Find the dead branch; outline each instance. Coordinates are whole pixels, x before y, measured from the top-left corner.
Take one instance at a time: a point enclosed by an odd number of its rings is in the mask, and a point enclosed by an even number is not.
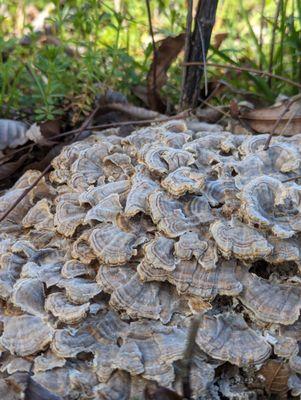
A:
[[[91,130],[102,129],[117,128],[121,126],[140,125],[146,125],[154,123],[158,123],[166,121],[170,121],[174,119],[180,119],[188,117],[192,111],[192,109],[187,109],[180,113],[172,116],[168,117],[163,116],[163,114],[158,113],[150,114],[154,112],[149,110],[150,115],[154,115],[154,118],[143,119],[118,122],[112,122],[105,124],[87,126],[83,129]],[[31,148],[35,144],[31,142],[31,144],[15,149],[8,154],[0,158],[0,163],[7,159],[9,159],[16,154],[24,150]],[[63,132],[51,137],[51,140],[58,139],[70,135],[77,134],[79,131],[82,132],[81,128],[77,128],[69,131]],[[139,107],[131,106],[134,107],[130,110],[134,113],[139,113]],[[155,118],[155,115],[159,116],[162,115],[160,118]],[[120,111],[122,107],[118,105]]]
[[[299,175],[297,176],[288,178],[282,181],[282,183],[285,183],[293,181],[301,178],[301,175]]]
[[[211,34],[215,21],[215,17],[218,1],[219,0],[200,0],[198,3],[195,19],[195,24],[189,45],[187,61],[184,65],[188,67],[185,76],[185,80],[183,86],[183,92],[182,96],[183,100],[183,107],[195,107],[198,105],[200,94],[200,84],[204,71],[204,64],[210,43]],[[198,62],[201,60],[203,62],[194,64],[190,62]]]
[[[292,104],[297,101],[300,100],[301,96],[301,94],[299,94],[290,99],[286,102],[286,106],[283,111],[279,116],[276,121],[268,137],[263,149],[266,150],[268,149],[272,138],[275,132],[283,117],[289,110]]]
[[[150,0],[146,0],[147,11],[149,27],[150,34],[152,42],[153,52],[153,78],[152,87],[150,88],[152,93],[154,97],[156,96],[157,88],[157,51],[153,28],[152,21],[150,5]]]
[[[268,70],[270,74],[272,73],[274,64],[274,53],[276,37],[276,33],[279,16],[282,6],[282,0],[278,0],[273,23],[272,37],[270,49],[269,60],[269,66]],[[272,78],[270,75],[268,82],[268,83],[271,88],[272,82]]]
[[[183,109],[184,103],[184,89],[187,73],[187,66],[184,64],[189,61],[188,56],[189,58],[189,46],[191,38],[191,33],[193,14],[193,0],[188,0],[188,9],[186,23],[185,41],[184,50],[184,62],[182,68],[182,77],[181,94],[180,105],[180,109]]]
[[[241,72],[247,72],[265,76],[280,80],[298,88],[301,89],[301,84],[284,77],[264,71],[257,69],[245,67],[234,66],[232,65],[207,62],[206,65],[208,67],[212,67],[229,69]],[[197,65],[204,65],[203,62],[199,61],[195,61],[191,62],[185,62],[184,65],[192,66]]]
[[[193,110],[191,109],[187,109],[180,113],[173,116],[154,119],[131,120],[128,121],[109,123],[92,126],[87,126],[86,129],[89,130],[99,130],[133,125],[133,126],[140,125],[146,125],[154,123],[160,123],[176,119],[182,119],[186,118],[191,114]],[[75,129],[77,130],[68,131],[55,136],[51,139],[56,139],[60,137],[69,136],[67,135],[73,134],[79,131],[79,129]]]

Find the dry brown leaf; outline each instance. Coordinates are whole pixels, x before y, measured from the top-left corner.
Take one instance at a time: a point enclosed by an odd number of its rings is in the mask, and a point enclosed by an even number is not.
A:
[[[28,125],[20,121],[4,119],[0,119],[0,151],[9,148],[15,148],[24,144],[30,140],[37,144],[45,146],[53,145],[53,142],[49,141],[46,137],[50,137],[59,133],[59,129],[54,121],[48,121],[44,123],[39,126],[35,123],[28,128]]]
[[[42,134],[45,138],[50,139],[55,136],[59,135],[61,132],[61,122],[59,119],[55,119],[53,120],[49,120],[41,123],[39,126]]]
[[[215,34],[213,42],[213,46],[215,49],[219,49],[221,45],[228,36],[228,33],[224,32],[219,33]]]
[[[45,138],[42,133],[40,127],[35,122],[34,124],[30,126],[26,133],[26,137],[30,140],[37,144],[43,145],[44,146],[48,146],[53,144],[54,143],[50,141]]]
[[[47,153],[42,159],[36,160],[31,163],[27,165],[24,171],[31,169],[35,169],[41,171],[43,171],[50,162],[57,156],[58,156],[65,144],[63,143],[59,143],[61,144],[54,145]]]
[[[6,179],[7,178],[13,174],[19,168],[20,168],[28,157],[28,155],[26,154],[22,156],[16,161],[10,162],[0,165],[0,180]]]
[[[238,102],[234,99],[232,99],[230,103],[230,113],[233,118],[237,118],[239,115],[239,109]]]
[[[277,127],[273,133],[276,134],[281,134],[288,135],[290,136],[301,132],[301,100],[292,102],[293,99],[290,99],[291,104],[286,112],[285,112],[288,102],[285,102],[280,104],[276,104],[270,107],[258,109],[243,113],[241,113],[240,118],[244,121],[255,131],[259,133],[271,133],[277,121],[281,119],[278,124]],[[281,117],[282,113],[284,115]]]
[[[185,34],[183,33],[175,37],[170,36],[157,43],[158,47],[157,46],[156,57],[152,64],[148,74],[147,80],[148,98],[149,107],[154,110],[164,113],[165,109],[165,106],[160,96],[159,91],[166,82],[167,80],[167,72],[170,66],[175,59],[183,48],[185,41]],[[155,71],[155,77],[154,74],[154,69]]]
[[[200,107],[196,109],[195,114],[197,118],[201,121],[203,121],[209,123],[216,123],[220,120],[223,115],[222,112],[225,107],[221,106],[216,106],[215,109],[208,107],[200,108]]]
[[[164,115],[159,113],[155,111],[149,110],[145,108],[135,106],[129,103],[110,103],[112,104],[107,104],[106,107],[113,110],[120,111],[130,117],[130,119],[138,120],[153,119],[164,117]]]
[[[265,389],[269,394],[276,394],[282,399],[286,399],[288,390],[289,390],[288,385],[288,381],[290,373],[290,369],[288,365],[279,360],[274,359],[270,359],[265,363],[259,371],[259,375],[263,376]]]

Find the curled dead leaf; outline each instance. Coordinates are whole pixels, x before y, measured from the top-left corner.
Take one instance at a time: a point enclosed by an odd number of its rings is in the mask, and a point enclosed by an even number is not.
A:
[[[222,44],[227,37],[228,37],[228,33],[226,32],[223,32],[215,34],[213,42],[213,45],[215,49],[219,49]]]
[[[290,136],[301,132],[301,103],[300,96],[296,96],[294,100],[294,97],[281,103],[277,103],[270,107],[262,108],[246,112],[240,113],[240,119],[245,122],[255,131],[259,133],[267,133],[282,134],[288,136]],[[275,130],[274,127],[278,120],[278,124]]]
[[[201,121],[203,121],[209,123],[216,123],[220,120],[223,115],[223,111],[225,107],[221,106],[218,106],[214,109],[209,107],[201,108],[200,107],[196,109],[195,114],[197,118]]]
[[[165,109],[164,103],[159,93],[159,91],[166,82],[167,80],[167,72],[170,66],[179,54],[183,48],[185,41],[185,34],[183,33],[175,37],[170,36],[157,43],[158,45],[155,58],[150,68],[147,79],[147,95],[149,106],[152,109],[164,113]]]
[[[23,165],[28,156],[26,153],[25,155],[23,155],[18,159],[16,161],[10,162],[0,165],[0,180],[6,179],[7,178],[13,174],[17,169]]]
[[[230,113],[233,118],[237,118],[239,115],[239,109],[238,102],[234,99],[232,99],[230,103]]]
[[[40,127],[35,122],[34,124],[30,126],[26,133],[27,140],[28,139],[34,142],[34,143],[46,146],[52,145],[53,143],[45,138],[42,133]]]
[[[111,103],[106,105],[107,108],[114,110],[120,111],[125,114],[131,119],[138,120],[153,119],[161,117],[163,117],[163,115],[155,111],[149,110],[145,108],[135,106],[129,103]]]
[[[47,146],[54,144],[46,138],[47,136],[51,137],[51,129],[46,122],[40,126],[35,123],[28,128],[28,125],[20,121],[4,119],[0,119],[0,150],[4,150],[8,148],[15,148],[19,146],[23,145],[30,140],[37,144]],[[52,131],[54,135],[55,133],[54,126],[52,126]]]
[[[288,381],[290,373],[290,369],[288,365],[279,360],[274,359],[270,359],[265,363],[259,371],[259,375],[264,378],[264,383],[265,389],[268,394],[273,394],[278,395],[280,399],[287,399],[287,393],[289,390],[288,385]]]

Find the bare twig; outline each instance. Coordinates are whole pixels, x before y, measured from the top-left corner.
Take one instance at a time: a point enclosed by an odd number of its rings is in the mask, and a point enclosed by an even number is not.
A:
[[[210,108],[219,112],[225,116],[225,117],[232,118],[230,114],[219,108],[215,106],[210,104],[207,100],[202,100],[201,98],[200,102],[204,104]]]
[[[176,115],[167,117],[157,118],[153,118],[137,120],[132,120],[120,122],[102,124],[98,125],[93,125],[85,127],[84,129],[88,130],[105,129],[117,127],[128,126],[132,125],[134,126],[145,125],[153,123],[159,123],[175,119],[187,118],[192,111],[192,109],[188,109]],[[10,158],[14,155],[22,151],[30,148],[36,144],[32,143],[31,144],[24,146],[20,148],[10,152],[11,153],[0,158],[0,163],[6,159]],[[82,132],[81,128],[77,128],[72,130],[61,133],[52,137],[51,140],[53,140],[74,134],[76,134],[81,131]]]
[[[29,187],[24,190],[22,194],[18,197],[2,216],[0,219],[0,223],[4,220],[27,195],[39,182],[51,169],[51,164],[49,164],[42,172],[38,177]]]
[[[218,0],[198,0],[197,5],[194,28],[189,43],[189,49],[187,59],[191,62],[185,62],[184,65],[188,67],[185,76],[185,80],[183,86],[183,102],[182,100],[183,107],[194,107],[198,106],[199,102],[201,88],[200,85],[204,70],[204,59],[206,59],[207,53],[209,48],[212,30],[215,22],[215,18]]]
[[[278,0],[273,23],[272,36],[270,48],[269,63],[269,68],[268,70],[270,74],[272,74],[274,61],[274,50],[275,46],[276,34],[277,27],[280,11],[282,7],[282,0]],[[272,78],[270,75],[268,81],[270,88],[272,83]]]
[[[260,53],[260,57],[259,68],[262,69],[263,65],[262,48],[263,50],[263,38],[264,20],[264,16],[265,4],[266,0],[261,0],[261,8],[260,25],[260,32],[259,39]]]
[[[114,103],[109,103],[105,105],[105,107],[111,110],[121,111],[122,113],[127,114],[130,118],[139,120],[150,119],[160,118],[164,117],[164,114],[159,113],[159,112],[148,109],[141,107],[136,106],[129,103],[122,103],[116,102]]]
[[[301,175],[296,175],[298,176],[288,178],[282,181],[282,183],[290,182],[298,179],[301,179]]]
[[[209,67],[223,68],[237,71],[246,72],[252,73],[269,77],[283,81],[293,86],[297,87],[301,90],[301,84],[290,79],[274,74],[264,71],[257,69],[245,67],[234,66],[232,65],[207,62],[206,64],[208,68]],[[183,64],[189,66],[198,65],[204,65],[203,62],[196,62],[192,61],[194,62],[186,62]]]
[[[296,110],[292,113],[291,114],[287,122],[283,128],[280,134],[278,135],[281,136],[282,136],[287,128],[291,123],[291,122],[296,115],[297,115],[298,111],[299,110]]]
[[[290,105],[289,103],[288,103],[282,112],[278,117],[274,125],[273,126],[271,131],[264,146],[263,150],[268,150],[271,140],[276,130],[276,129],[282,120],[283,116],[288,112]]]
[[[184,85],[186,78],[187,71],[187,67],[184,63],[188,62],[189,50],[189,45],[191,38],[192,17],[193,11],[193,0],[187,0],[187,4],[188,8],[186,23],[185,41],[184,54],[184,62],[182,72],[181,96],[180,104],[180,108],[182,111],[183,107],[184,103],[183,104],[184,98]]]
[[[49,164],[46,167],[30,186],[23,191],[23,192],[7,210],[1,217],[0,220],[0,224],[4,219],[8,218],[7,217],[15,208],[31,191],[40,181],[51,169],[53,165]],[[99,106],[88,116],[88,117],[83,123],[79,129],[77,134],[73,141],[77,140],[76,139],[80,134],[82,132],[87,128],[87,126],[91,121],[98,110]]]
[[[301,99],[301,94],[295,96],[286,102],[286,105],[284,109],[277,119],[268,137],[264,147],[263,149],[266,150],[268,149],[272,138],[276,130],[276,129],[282,120],[283,116],[288,112],[292,104],[297,101]],[[291,121],[292,117],[290,115],[289,121]]]
[[[101,106],[102,105],[98,105],[89,115],[80,127],[78,131],[75,135],[73,139],[73,141],[76,141],[80,135],[84,130],[86,130],[89,125],[93,120],[93,119],[99,110],[100,110]]]
[[[146,0],[147,12],[149,25],[149,29],[152,41],[153,53],[153,82],[152,91],[154,96],[156,95],[157,87],[157,51],[153,28],[152,21],[150,4],[150,0]]]
[[[203,34],[201,21],[197,20],[197,25],[199,30],[202,53],[203,63],[204,69],[203,67],[204,80],[205,92],[205,96],[209,95],[208,94],[208,81],[207,77],[206,58],[206,54],[205,43]]]
[[[90,130],[105,129],[117,127],[127,126],[134,125],[132,126],[146,125],[154,123],[160,123],[165,122],[176,119],[183,119],[188,117],[193,110],[192,109],[188,109],[176,115],[162,118],[155,119],[133,120],[120,122],[103,124],[88,127],[85,129]],[[74,133],[74,129],[73,131],[65,132],[54,137],[55,138],[66,136],[67,136],[72,133]]]

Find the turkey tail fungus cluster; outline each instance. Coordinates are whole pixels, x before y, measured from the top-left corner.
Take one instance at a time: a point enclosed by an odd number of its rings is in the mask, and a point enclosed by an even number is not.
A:
[[[300,321],[301,297],[300,276],[301,187],[292,179],[301,175],[301,135],[273,137],[268,149],[264,150],[267,135],[235,135],[216,125],[207,131],[196,123],[175,120],[139,129],[126,137],[120,137],[118,129],[94,133],[86,139],[66,146],[52,162],[52,171],[44,176],[0,224],[0,293],[1,345],[0,398],[21,400],[25,390],[18,384],[20,373],[30,373],[30,380],[55,398],[68,399],[178,399],[183,398],[181,373],[188,343],[191,322],[197,314],[199,319],[189,363],[189,382],[192,399],[267,398],[271,395],[296,396],[301,394]],[[37,178],[39,172],[29,169],[0,199],[0,217],[10,206]]]

